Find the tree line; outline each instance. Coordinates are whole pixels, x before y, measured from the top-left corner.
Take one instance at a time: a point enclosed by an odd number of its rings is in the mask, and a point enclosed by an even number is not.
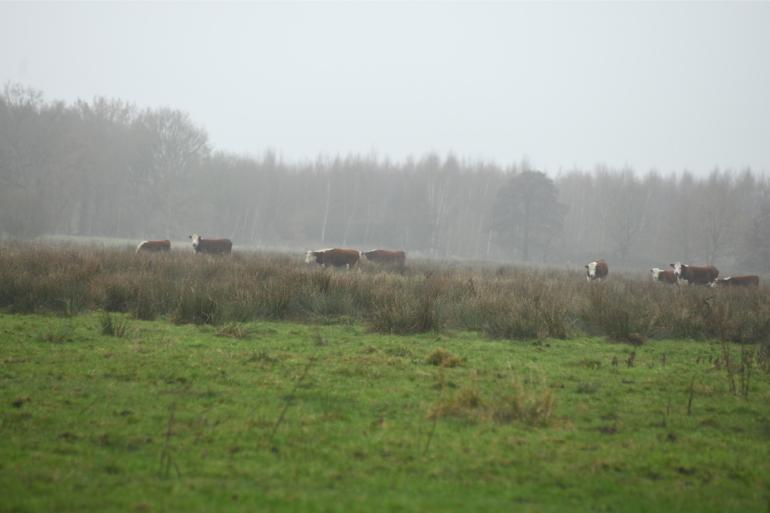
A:
[[[185,113],[171,108],[141,109],[125,101],[101,98],[75,102],[47,101],[40,92],[17,84],[5,84],[0,99],[0,238],[25,239],[49,233],[100,237],[185,239],[189,233],[231,238],[237,246],[302,249],[320,246],[382,247],[400,249],[427,257],[540,262],[577,265],[601,256],[622,266],[664,265],[675,260],[711,263],[758,272],[770,272],[770,187],[765,175],[749,170],[715,170],[703,178],[688,172],[664,174],[652,171],[642,175],[629,168],[615,169],[599,166],[590,170],[568,170],[551,177],[522,162],[506,166],[433,154],[398,162],[372,155],[320,156],[312,162],[286,162],[270,150],[259,156],[236,155],[212,149],[207,133]]]

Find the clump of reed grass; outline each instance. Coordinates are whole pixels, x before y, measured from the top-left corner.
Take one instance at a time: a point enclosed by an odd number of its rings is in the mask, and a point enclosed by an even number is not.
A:
[[[514,379],[509,390],[502,395],[494,405],[492,415],[497,422],[502,423],[520,422],[527,425],[541,427],[550,425],[553,421],[556,404],[556,399],[552,390],[543,384],[539,386],[524,386],[519,380]]]
[[[103,312],[99,317],[99,321],[101,328],[101,332],[103,335],[121,338],[127,334],[128,328],[128,323],[127,321],[107,312]]]

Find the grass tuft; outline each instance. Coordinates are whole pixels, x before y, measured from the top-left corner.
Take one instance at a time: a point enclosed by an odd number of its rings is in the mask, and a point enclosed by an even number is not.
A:
[[[459,367],[462,363],[462,359],[443,348],[437,348],[427,357],[426,362],[431,365],[447,368]]]

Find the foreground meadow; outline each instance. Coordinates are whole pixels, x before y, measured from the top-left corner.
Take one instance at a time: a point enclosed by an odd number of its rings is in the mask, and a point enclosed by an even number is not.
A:
[[[770,504],[770,378],[765,347],[729,343],[661,339],[635,346],[582,336],[528,341],[494,340],[474,332],[456,330],[401,336],[374,333],[363,324],[314,325],[267,321],[175,325],[164,320],[144,321],[125,314],[86,313],[73,316],[0,314],[0,511],[341,511],[767,511]]]

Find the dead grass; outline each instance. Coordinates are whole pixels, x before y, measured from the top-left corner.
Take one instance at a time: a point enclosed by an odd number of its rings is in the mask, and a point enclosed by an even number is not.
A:
[[[426,360],[428,364],[440,367],[449,368],[460,366],[462,363],[462,359],[443,348],[438,348],[430,354]]]
[[[433,419],[449,417],[476,422],[494,422],[502,424],[518,423],[534,427],[543,427],[552,425],[555,419],[556,397],[552,390],[546,386],[529,384],[524,386],[519,380],[514,379],[508,389],[494,397],[484,398],[479,390],[474,386],[465,386],[453,394],[441,398],[429,409],[428,418]]]
[[[290,320],[315,323],[364,322],[375,332],[398,334],[437,332],[456,329],[479,331],[493,338],[520,340],[592,334],[638,344],[649,338],[705,338],[750,343],[770,340],[770,290],[765,286],[750,290],[712,289],[697,287],[669,287],[616,275],[609,282],[587,284],[579,272],[526,269],[514,266],[455,266],[417,262],[395,274],[370,265],[354,272],[305,266],[300,259],[283,255],[237,254],[229,258],[213,258],[181,252],[142,258],[127,250],[11,243],[0,246],[0,308],[12,312],[50,312],[68,315],[89,310],[124,312],[137,319],[149,320],[164,317],[177,323],[225,325],[263,319]]]

